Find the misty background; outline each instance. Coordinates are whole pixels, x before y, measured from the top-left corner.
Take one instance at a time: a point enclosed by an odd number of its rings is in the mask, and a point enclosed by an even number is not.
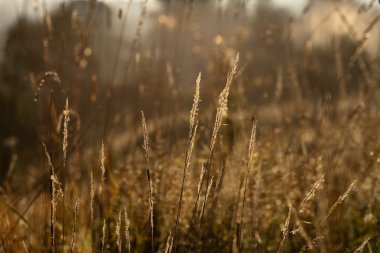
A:
[[[261,112],[262,124],[268,124],[279,116],[272,112],[268,114],[265,108],[272,105],[274,100],[279,105],[303,99],[312,103],[321,103],[327,98],[333,102],[342,92],[350,98],[374,85],[380,74],[378,61],[380,53],[379,4],[375,1],[325,1],[321,0],[223,1],[65,1],[20,0],[0,2],[1,21],[0,26],[0,70],[1,142],[6,143],[15,139],[24,150],[35,148],[59,128],[59,119],[67,97],[74,113],[73,131],[86,131],[97,140],[115,135],[120,142],[115,141],[117,149],[122,150],[128,146],[127,129],[139,128],[141,109],[151,118],[158,118],[163,116],[186,115],[191,105],[195,78],[202,71],[202,112],[209,115],[220,91],[224,87],[226,75],[235,56],[239,51],[241,65],[238,76],[239,80],[232,92],[230,105],[233,110],[244,108],[246,113]],[[184,124],[185,119],[177,124]],[[58,127],[51,130],[51,125]]]

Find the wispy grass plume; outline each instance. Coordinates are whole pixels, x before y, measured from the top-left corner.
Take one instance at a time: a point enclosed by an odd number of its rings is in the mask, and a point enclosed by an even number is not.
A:
[[[200,88],[201,74],[200,72],[196,80],[195,90],[192,108],[190,112],[190,117],[189,121],[190,123],[189,128],[189,132],[188,136],[187,145],[186,157],[184,166],[183,171],[179,201],[177,209],[177,212],[174,233],[174,237],[177,238],[177,230],[180,218],[182,205],[183,194],[185,181],[188,169],[190,165],[191,157],[195,142],[196,134],[198,126],[197,116],[199,108],[200,96]]]
[[[324,219],[323,221],[327,220],[339,204],[340,205],[346,199],[353,188],[357,181],[356,178],[350,185],[345,192],[341,195],[340,195],[338,199],[329,210],[327,215]]]
[[[68,127],[70,120],[70,116],[69,101],[67,97],[65,107],[63,112],[64,118],[63,137],[62,147],[63,151],[63,157],[64,165],[66,165],[67,152],[68,142]]]
[[[72,238],[71,242],[70,251],[72,253],[75,251],[76,243],[76,239],[77,223],[79,208],[79,198],[77,198],[75,203],[74,212],[74,221],[72,233]]]
[[[116,243],[118,247],[118,252],[121,253],[122,251],[122,246],[121,229],[121,210],[119,210],[118,219],[117,218],[116,228],[116,232],[115,230],[116,236]]]
[[[105,176],[106,172],[105,161],[106,160],[105,151],[104,142],[102,141],[100,153],[100,167],[102,179],[102,188],[104,189]]]
[[[211,152],[214,148],[217,138],[218,133],[223,121],[227,114],[228,110],[228,100],[230,89],[233,79],[233,78],[236,73],[237,68],[239,59],[239,53],[238,53],[233,64],[231,71],[228,73],[227,78],[226,86],[225,87],[222,91],[219,96],[217,109],[215,121],[211,139],[210,148]]]
[[[146,167],[147,178],[149,183],[149,213],[151,228],[151,244],[152,252],[154,252],[154,216],[153,218],[154,210],[154,198],[153,181],[151,173],[150,160],[150,153],[149,140],[148,131],[147,129],[145,117],[143,111],[141,111],[142,117],[142,122],[143,132],[144,138],[143,147],[145,151]]]
[[[282,239],[280,243],[279,247],[277,251],[277,253],[280,253],[282,251],[283,245],[287,236],[289,232],[289,228],[291,215],[292,209],[291,205],[289,203],[289,208],[288,215],[285,221],[284,226],[283,224],[281,229],[282,235]]]
[[[240,253],[241,251],[241,246],[242,236],[244,221],[244,210],[246,197],[246,193],[248,184],[250,170],[252,166],[253,159],[256,143],[256,133],[257,123],[255,119],[254,118],[249,141],[248,153],[247,157],[246,170],[246,174],[245,178],[243,196],[243,200],[241,212],[239,235],[240,240],[239,241],[239,247],[238,249]]]
[[[132,252],[131,251],[131,246],[130,229],[130,221],[128,217],[126,207],[124,210],[125,227],[125,233],[126,243],[128,251],[128,253]]]
[[[301,203],[300,207],[298,212],[301,214],[305,211],[305,208],[307,204],[310,200],[314,198],[316,192],[323,184],[325,180],[325,176],[323,173],[314,184],[313,186],[310,190],[306,195],[302,202]]]

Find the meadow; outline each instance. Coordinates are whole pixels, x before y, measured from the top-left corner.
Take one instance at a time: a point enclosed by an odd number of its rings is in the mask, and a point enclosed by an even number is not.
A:
[[[52,10],[47,1],[25,1],[21,8],[33,15],[20,15],[7,31],[0,60],[0,145],[0,252],[234,252],[363,252],[380,252],[380,57],[380,14],[378,1],[305,1],[301,7],[288,9],[271,1],[147,1],[58,1]]]

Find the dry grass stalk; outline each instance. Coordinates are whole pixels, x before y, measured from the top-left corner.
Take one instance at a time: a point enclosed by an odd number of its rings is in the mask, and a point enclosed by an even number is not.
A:
[[[257,122],[254,118],[253,122],[253,126],[252,126],[250,138],[249,143],[248,155],[247,168],[247,175],[249,171],[249,170],[252,165],[253,158],[256,145],[256,136]]]
[[[199,208],[199,204],[198,202],[201,192],[202,187],[202,183],[204,180],[204,178],[206,170],[204,165],[202,164],[201,172],[200,174],[198,183],[197,188],[197,194],[196,203],[194,211],[195,214],[197,212]]]
[[[26,245],[25,241],[21,242],[23,243],[23,247],[26,253],[29,253],[28,249]]]
[[[302,249],[298,252],[301,253],[306,252],[308,250],[312,250],[314,247],[319,241],[324,239],[326,237],[322,236],[320,236],[315,238],[311,241],[312,242],[308,244],[301,248]]]
[[[214,177],[211,177],[211,179],[206,191],[206,196],[205,194],[204,201],[202,207],[201,212],[199,216],[199,219],[202,219],[204,212],[207,201],[213,184],[213,181]]]
[[[116,241],[116,245],[117,243],[119,253],[123,252],[122,251],[122,247],[121,230],[121,210],[119,210],[118,219],[116,225],[116,232],[115,230],[117,240]]]
[[[80,130],[81,126],[81,119],[79,113],[70,108],[69,109],[68,111],[64,109],[62,113],[59,116],[56,128],[56,132],[59,133],[61,132],[62,124],[63,120],[64,122],[65,115],[69,114],[68,115],[70,118],[70,122],[73,117],[76,121],[75,122],[75,130],[78,132]]]
[[[357,180],[355,179],[350,185],[344,193],[343,195],[340,195],[338,199],[329,210],[327,215],[324,219],[323,221],[327,220],[332,213],[336,208],[339,205],[346,199],[356,183]]]
[[[363,241],[361,245],[353,252],[355,253],[362,253],[364,249],[364,248],[367,244],[371,238],[371,236],[370,236],[368,237],[367,238],[367,239]]]
[[[124,209],[125,226],[125,233],[126,243],[128,251],[128,253],[132,252],[131,251],[131,246],[130,231],[129,232],[130,225],[130,221],[128,217],[126,209]]]
[[[75,203],[74,216],[74,223],[72,233],[71,248],[70,252],[73,253],[75,251],[76,243],[76,228],[78,216],[79,208],[79,198],[77,198]]]
[[[325,175],[323,173],[314,184],[310,191],[307,193],[305,197],[301,203],[300,207],[298,212],[301,214],[305,211],[305,208],[307,204],[310,200],[314,198],[316,192],[324,183],[325,179]]]
[[[103,253],[104,251],[105,242],[106,224],[105,219],[103,219],[102,235],[101,240],[101,252]]]
[[[195,91],[194,95],[192,108],[190,112],[190,118],[189,133],[189,137],[192,136],[193,131],[196,123],[196,117],[198,113],[199,108],[200,96],[200,85],[201,77],[201,73],[200,71],[196,80]]]
[[[149,140],[147,128],[145,118],[143,111],[141,111],[142,115],[142,121],[144,140],[143,147],[145,151],[146,165],[147,178],[149,182],[149,207],[151,230],[151,243],[152,251],[154,251],[154,221],[153,217],[154,211],[154,197],[153,182],[151,173],[150,162],[150,153]]]
[[[48,164],[51,170],[52,174],[55,174],[55,170],[53,165],[52,162],[51,157],[48,151],[47,150],[46,144],[44,142],[43,144],[44,152],[46,156]]]
[[[46,143],[43,143],[44,151],[47,158],[48,164],[51,170],[51,178],[50,176],[51,182],[51,221],[50,219],[51,227],[52,251],[55,252],[56,240],[56,231],[55,233],[57,219],[56,217],[58,200],[62,198],[63,198],[63,192],[61,188],[61,184],[56,176],[54,167],[52,163],[51,157],[49,153],[45,144]]]
[[[185,181],[186,177],[190,164],[192,152],[194,147],[195,141],[198,125],[197,116],[199,108],[200,96],[200,88],[201,74],[200,72],[196,80],[195,90],[192,108],[190,112],[189,127],[189,133],[187,142],[187,146],[186,157],[184,166],[183,171],[179,201],[177,209],[177,212],[174,233],[174,237],[177,238],[177,230],[180,218],[182,205],[182,201]]]
[[[91,169],[90,182],[90,201],[91,217],[91,222],[93,226],[94,218],[94,203],[95,191],[94,187],[95,189],[94,181],[93,172]]]
[[[194,147],[196,135],[198,127],[198,123],[197,121],[192,131],[191,136],[189,136],[188,144],[188,148],[187,151],[185,164],[184,169],[184,175],[186,175],[188,170],[190,166],[190,163],[192,154]]]
[[[301,221],[299,217],[298,216],[297,210],[293,210],[294,220],[294,226],[292,230],[292,231],[289,232],[293,235],[299,234],[298,233],[304,238],[308,245],[310,245],[310,249],[313,249],[312,241],[308,235],[302,223],[308,223],[310,222]]]
[[[211,153],[214,148],[219,130],[224,119],[227,114],[228,110],[228,100],[230,88],[233,80],[233,78],[236,72],[239,59],[239,53],[238,53],[233,64],[231,71],[228,73],[227,78],[226,86],[225,87],[219,95],[218,104],[215,121],[211,140],[210,149]]]
[[[215,183],[214,192],[213,197],[215,201],[221,188],[223,177],[224,172],[225,162],[222,162],[222,163],[219,168],[217,174],[217,178]]]
[[[201,171],[197,187],[197,193],[199,196],[201,189],[201,182],[203,181],[205,173],[205,168],[203,164],[202,165]]]
[[[243,201],[241,211],[241,215],[239,231],[239,239],[240,237],[239,244],[239,252],[241,251],[241,247],[242,235],[244,220],[244,210],[246,197],[246,193],[248,184],[250,170],[252,166],[253,159],[256,143],[256,134],[257,122],[254,118],[249,141],[248,153],[247,156],[246,173],[244,186],[243,197]]]
[[[282,239],[280,243],[279,247],[277,251],[277,253],[280,253],[282,251],[283,245],[287,236],[289,232],[289,228],[291,215],[292,209],[291,205],[289,203],[289,208],[288,215],[286,219],[284,224],[281,229],[282,235]]]
[[[218,103],[216,115],[209,149],[209,154],[205,169],[206,169],[206,186],[207,190],[204,194],[204,201],[202,209],[200,219],[200,226],[199,228],[201,231],[202,227],[204,210],[207,203],[207,195],[210,188],[210,180],[209,182],[210,176],[211,164],[215,145],[219,131],[223,121],[226,116],[228,112],[228,101],[230,89],[233,79],[233,78],[236,73],[239,60],[239,53],[238,53],[233,64],[231,69],[227,76],[226,86],[225,87],[220,94],[218,99]],[[198,204],[199,196],[197,196],[194,210],[196,211],[196,207]],[[202,188],[203,184],[203,179],[199,187]],[[193,212],[194,217],[195,212]]]
[[[105,151],[104,142],[102,141],[100,153],[100,166],[102,177],[102,187],[104,190],[105,175],[106,171],[105,164],[106,157],[105,155]]]
[[[262,180],[261,163],[259,163],[256,170],[255,181],[255,186],[254,190],[253,195],[252,207],[250,208],[255,208],[256,210],[257,215],[253,218],[253,225],[255,228],[255,230],[258,226],[259,222],[259,215],[257,209],[259,205],[260,196],[260,192],[262,183]]]
[[[51,223],[53,228],[52,231],[52,247],[55,248],[56,231],[55,233],[57,220],[56,213],[57,215],[57,208],[58,200],[61,198],[63,198],[63,193],[61,188],[61,184],[58,180],[55,174],[54,173],[51,177],[52,185],[52,198],[51,202],[52,210],[52,218]],[[53,250],[55,253],[55,249]]]
[[[171,231],[167,239],[165,250],[164,252],[166,253],[170,253],[172,252],[173,244],[173,238],[171,234]]]
[[[67,152],[68,142],[68,125],[70,121],[69,111],[70,112],[69,106],[69,102],[67,97],[65,107],[63,113],[64,117],[63,138],[62,146],[63,152],[63,157],[64,165],[66,165]]]

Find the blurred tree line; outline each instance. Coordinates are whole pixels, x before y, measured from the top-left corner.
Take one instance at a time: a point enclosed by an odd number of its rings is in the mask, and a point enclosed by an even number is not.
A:
[[[204,89],[204,100],[210,101],[224,84],[231,57],[239,50],[244,73],[241,77],[248,103],[267,103],[269,98],[278,97],[278,80],[282,80],[283,89],[278,101],[294,100],[294,94],[300,92],[302,97],[312,101],[328,94],[337,98],[339,91],[336,64],[336,47],[334,41],[339,41],[339,52],[344,69],[358,46],[349,36],[335,37],[329,47],[316,47],[307,42],[301,47],[295,46],[291,38],[291,25],[294,20],[288,11],[275,7],[268,1],[258,1],[252,16],[245,8],[244,1],[232,3],[226,7],[226,11],[216,10],[216,31],[220,36],[211,36],[211,44],[203,43],[196,30],[191,33],[182,26],[192,29],[192,24],[196,21],[202,26],[198,29],[207,29],[210,20],[206,12],[201,17],[199,9],[184,17],[183,3],[161,1],[165,23],[161,26],[154,26],[155,30],[144,40],[148,56],[144,55],[144,49],[138,45],[129,60],[133,62],[127,70],[122,64],[119,71],[127,78],[115,86],[115,73],[102,78],[102,66],[114,67],[114,58],[110,52],[115,52],[116,38],[110,36],[110,15],[115,15],[105,4],[94,1],[75,1],[59,7],[54,13],[44,12],[43,22],[38,22],[22,17],[9,29],[0,70],[0,105],[2,109],[0,116],[1,131],[0,136],[1,143],[12,135],[19,140],[18,148],[23,150],[23,155],[33,158],[35,149],[42,142],[47,142],[57,153],[62,140],[58,131],[61,116],[67,96],[71,107],[76,111],[78,124],[82,121],[88,122],[95,118],[98,126],[93,130],[100,139],[108,125],[118,124],[121,112],[126,110],[135,111],[150,108],[155,112],[172,112],[183,103],[183,97],[192,94],[180,94],[185,79],[179,78],[190,72],[187,67],[206,71]],[[363,73],[356,61],[349,70],[350,74],[345,84],[347,91],[355,92],[363,79]],[[182,22],[170,33],[170,15],[182,17]],[[199,8],[216,8],[202,0]],[[186,8],[194,8],[195,2],[190,0]],[[128,29],[129,36],[133,37],[137,31]],[[131,47],[133,42],[120,41]],[[118,14],[121,20],[124,14],[121,9]],[[140,121],[138,113],[133,121]],[[100,58],[101,53],[110,58]],[[239,21],[247,26],[239,26]],[[190,79],[196,79],[192,73]],[[112,95],[112,104],[108,101]],[[186,36],[180,40],[179,36]]]

